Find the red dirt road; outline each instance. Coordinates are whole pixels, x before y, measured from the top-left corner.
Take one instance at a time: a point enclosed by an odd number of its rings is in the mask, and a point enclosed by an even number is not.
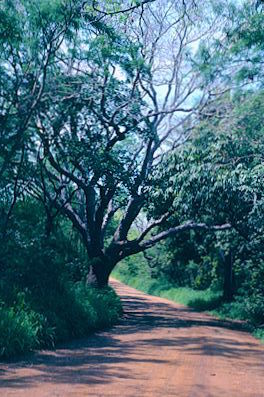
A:
[[[200,314],[169,301],[140,293],[117,282],[112,283],[122,298],[126,314],[120,324],[106,332],[101,332],[84,340],[79,341],[53,351],[45,351],[37,353],[23,361],[0,365],[0,396],[31,397],[79,397],[83,396],[100,397],[114,396],[119,397],[167,397],[171,396],[190,397],[264,397],[264,347],[250,335],[241,331],[234,330],[234,323],[224,323],[204,314]]]

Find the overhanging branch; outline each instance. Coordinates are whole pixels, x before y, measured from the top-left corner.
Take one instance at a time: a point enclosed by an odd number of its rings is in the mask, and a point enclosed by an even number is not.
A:
[[[169,229],[158,234],[147,240],[139,241],[139,252],[144,250],[150,248],[160,241],[165,239],[169,237],[188,230],[198,230],[217,231],[221,231],[226,230],[231,228],[231,225],[228,223],[220,225],[208,225],[204,223],[195,223],[190,221],[184,224],[175,227],[169,228]]]
[[[154,221],[145,228],[147,229],[145,229],[137,240],[139,242],[143,241],[144,239],[151,230],[156,227],[161,225],[163,221],[164,222],[169,216],[170,214],[171,213],[167,212],[159,219],[155,221]]]

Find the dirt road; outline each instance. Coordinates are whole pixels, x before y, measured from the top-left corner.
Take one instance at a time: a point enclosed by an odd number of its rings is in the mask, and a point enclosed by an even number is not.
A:
[[[171,396],[186,397],[264,397],[264,347],[256,340],[248,334],[234,329],[233,323],[223,323],[204,314],[197,313],[169,301],[140,293],[115,281],[114,286],[122,298],[126,314],[121,324],[106,332],[101,332],[85,340],[78,341],[57,350],[37,353],[26,360],[0,366],[0,396],[33,397],[61,397],[78,396],[105,397],[109,396],[124,397],[167,397]]]

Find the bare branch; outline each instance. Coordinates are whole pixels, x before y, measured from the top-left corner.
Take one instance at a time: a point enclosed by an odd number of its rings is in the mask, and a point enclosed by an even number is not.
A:
[[[141,251],[149,248],[153,246],[160,241],[165,239],[169,237],[180,233],[185,231],[192,230],[205,230],[214,232],[217,231],[222,231],[230,229],[232,226],[228,223],[220,225],[208,225],[204,223],[195,223],[191,221],[184,224],[174,227],[173,227],[154,236],[148,240],[140,242],[139,246]]]
[[[139,242],[141,242],[152,229],[158,226],[159,226],[169,217],[170,213],[168,212],[164,214],[160,219],[153,222],[149,225],[145,229],[137,240]]]
[[[112,16],[116,15],[130,12],[143,6],[146,4],[154,2],[156,0],[143,0],[140,2],[136,4],[116,11],[105,11],[101,9],[97,8],[96,3],[98,2],[94,0],[92,6],[94,11],[100,14],[102,14],[102,17],[107,16]]]

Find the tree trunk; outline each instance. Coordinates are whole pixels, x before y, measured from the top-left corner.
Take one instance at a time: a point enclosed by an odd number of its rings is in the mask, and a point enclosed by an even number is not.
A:
[[[99,288],[103,288],[107,286],[109,281],[109,277],[112,271],[116,264],[117,263],[106,258],[98,258],[98,257],[92,259],[89,273],[87,277],[87,283],[95,286]]]
[[[233,256],[231,251],[225,256],[224,261],[224,278],[223,293],[223,297],[224,301],[228,302],[232,301],[233,295]]]

